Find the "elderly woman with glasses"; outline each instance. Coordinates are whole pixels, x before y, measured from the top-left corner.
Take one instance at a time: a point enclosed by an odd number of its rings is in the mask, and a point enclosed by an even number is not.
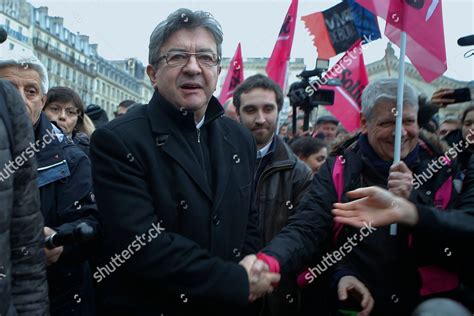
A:
[[[50,121],[55,123],[67,136],[71,137],[75,144],[77,145],[89,155],[89,138],[94,130],[94,126],[91,120],[84,112],[84,105],[79,95],[72,89],[65,87],[54,87],[49,90],[47,94],[47,99],[43,110]]]

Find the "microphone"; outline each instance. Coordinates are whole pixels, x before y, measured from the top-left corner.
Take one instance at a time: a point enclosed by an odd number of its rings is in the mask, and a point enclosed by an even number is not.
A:
[[[474,35],[468,35],[470,36],[466,36],[459,38],[457,42],[459,46],[467,46],[474,45]]]
[[[60,231],[49,236],[45,240],[45,246],[47,249],[51,249],[68,244],[71,244],[75,242],[81,243],[93,239],[97,234],[94,228],[88,224],[83,222],[74,227],[73,231],[62,232]]]
[[[8,35],[5,29],[0,27],[0,44],[5,42],[8,36]]]

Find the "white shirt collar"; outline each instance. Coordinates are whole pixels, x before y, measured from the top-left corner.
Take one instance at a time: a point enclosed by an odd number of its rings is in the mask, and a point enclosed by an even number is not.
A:
[[[205,119],[205,114],[202,119],[196,124],[196,128],[199,129],[201,128],[204,123]]]
[[[270,141],[270,142],[263,147],[257,151],[257,159],[264,157],[268,152],[270,148],[273,141],[273,135]]]

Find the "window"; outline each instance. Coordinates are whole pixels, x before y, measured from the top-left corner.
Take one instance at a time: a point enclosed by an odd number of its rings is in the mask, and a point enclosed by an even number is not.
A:
[[[67,41],[69,36],[69,32],[66,30],[65,29],[64,36],[65,40]]]
[[[14,44],[13,43],[9,43],[9,50],[13,50],[14,48]]]
[[[23,26],[19,26],[18,28],[18,32],[19,32],[21,36],[22,34],[23,28],[21,27]]]
[[[59,30],[60,32],[59,25],[60,24],[55,24],[55,32],[58,36],[59,34]]]
[[[50,21],[49,17],[46,17],[46,28],[49,29],[50,25]]]
[[[7,29],[10,28],[10,21],[11,20],[7,19],[6,18],[5,25]]]
[[[57,75],[61,75],[61,65],[59,62],[57,65],[57,69],[56,73]]]

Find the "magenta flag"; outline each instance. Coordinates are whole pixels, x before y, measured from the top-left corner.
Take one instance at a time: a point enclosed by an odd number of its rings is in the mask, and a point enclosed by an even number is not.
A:
[[[321,85],[321,88],[333,90],[335,93],[334,105],[324,107],[328,111],[338,119],[343,127],[349,132],[352,133],[359,129],[360,125],[361,99],[362,92],[368,83],[368,79],[363,56],[363,50],[360,39],[343,56],[326,74],[320,83],[325,83],[330,79],[338,79],[341,85],[337,86]]]
[[[406,54],[414,66],[426,82],[431,82],[443,74],[447,69],[447,63],[443,23],[442,0],[392,0],[388,1],[372,0],[357,0],[357,2],[373,13],[385,19],[387,23],[385,31],[385,35],[394,43],[400,47],[401,32],[405,31],[407,35],[407,41]]]
[[[266,67],[267,76],[272,79],[285,91],[285,83],[288,66],[288,62],[290,58],[296,22],[298,4],[298,0],[292,0],[291,4],[286,15],[271,56]]]
[[[220,93],[219,100],[221,104],[222,104],[233,95],[235,88],[244,80],[244,76],[243,72],[244,70],[241,49],[241,44],[239,43],[237,47],[236,51],[229,65],[228,73],[227,74],[223,85]]]

